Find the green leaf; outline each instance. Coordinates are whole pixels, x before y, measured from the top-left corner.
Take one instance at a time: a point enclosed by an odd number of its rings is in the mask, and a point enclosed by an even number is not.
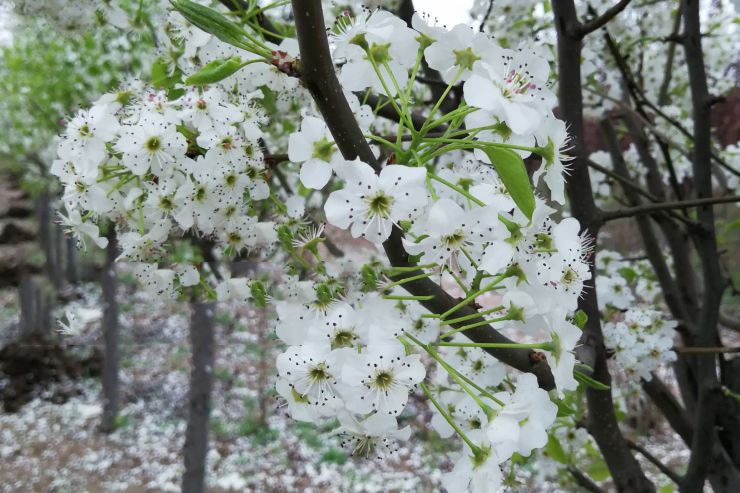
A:
[[[610,477],[610,473],[607,465],[604,460],[598,460],[598,461],[590,465],[587,469],[588,474],[593,480],[598,481],[604,481]]]
[[[576,410],[570,405],[562,400],[558,400],[554,402],[558,406],[557,416],[560,417],[571,416],[576,414]]]
[[[577,370],[574,370],[574,377],[577,381],[583,385],[598,390],[609,390],[610,387],[604,384]]]
[[[588,317],[586,313],[582,310],[578,310],[574,315],[573,320],[573,324],[577,326],[579,329],[583,330],[588,320]]]
[[[617,270],[617,271],[628,283],[632,283],[636,278],[638,274],[635,270],[629,267],[622,267]]]
[[[244,48],[244,30],[225,16],[214,10],[188,0],[172,0],[173,7],[184,16],[187,20],[200,29],[216,37],[226,43],[240,48]]]
[[[568,464],[568,459],[567,455],[560,444],[558,440],[553,436],[549,434],[545,450],[549,457],[558,462],[564,464]]]
[[[509,149],[488,145],[484,150],[496,170],[504,185],[519,209],[524,213],[527,218],[531,219],[535,205],[534,193],[522,158],[516,153]]]
[[[220,81],[228,77],[236,72],[243,66],[240,58],[235,56],[225,60],[215,60],[207,64],[194,74],[188,77],[185,81],[186,84],[198,86],[212,84]]]
[[[168,96],[172,97],[175,96],[175,85],[179,83],[181,75],[180,71],[177,68],[174,73],[170,74],[166,63],[162,59],[157,59],[153,64],[151,70],[151,83],[154,88],[167,90]]]

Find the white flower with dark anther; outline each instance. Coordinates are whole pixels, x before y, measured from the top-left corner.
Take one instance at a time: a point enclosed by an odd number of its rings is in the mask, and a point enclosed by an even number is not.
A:
[[[477,65],[482,69],[473,73],[463,86],[466,101],[472,106],[491,111],[504,121],[512,132],[524,135],[535,131],[555,104],[555,97],[547,86],[550,68],[548,62],[534,53],[501,49],[484,64]]]
[[[599,309],[603,310],[607,306],[611,306],[620,310],[626,310],[634,303],[635,299],[624,277],[619,274],[615,274],[610,276],[597,276],[596,283],[597,294]]]
[[[224,178],[229,169],[222,166],[217,156],[206,154],[206,156],[200,156],[196,162],[191,175],[177,190],[175,194],[175,203],[179,206],[173,216],[181,228],[186,230],[195,225],[203,233],[210,234],[215,226],[213,219],[214,214],[228,205],[227,196],[222,186]]]
[[[176,273],[173,269],[159,269],[156,263],[137,263],[134,267],[134,272],[137,279],[146,292],[162,299],[170,299],[174,297],[174,281]]]
[[[77,238],[80,246],[85,247],[85,237],[89,238],[100,248],[105,248],[108,244],[108,238],[100,236],[100,232],[97,225],[91,222],[84,221],[77,209],[69,209],[65,217],[60,211],[59,215],[61,224],[64,229],[65,233],[70,234]]]
[[[375,243],[381,243],[389,237],[393,225],[403,220],[412,220],[423,212],[427,202],[427,192],[425,186],[426,168],[416,168],[400,165],[389,165],[383,168],[379,177],[368,164],[358,160],[347,164],[344,174],[345,188],[331,193],[324,207],[328,223],[343,229],[351,228],[352,237],[364,237]]]
[[[300,396],[307,400],[307,404],[316,408],[319,415],[333,415],[338,408],[342,407],[342,401],[338,394],[337,387],[339,383],[339,372],[341,372],[343,355],[342,351],[332,351],[328,345],[322,344],[309,344],[300,346],[292,346],[278,356],[276,363],[280,378],[284,379],[296,392]]]
[[[506,375],[506,370],[502,363],[494,358],[483,349],[476,347],[465,348],[463,349],[455,347],[440,347],[439,351],[450,365],[464,375],[475,382],[481,382],[482,385],[488,387],[494,387],[500,384],[504,379]],[[459,333],[452,337],[454,342],[470,342]],[[491,316],[497,316],[493,314]]]
[[[292,418],[299,421],[312,422],[317,422],[320,417],[317,407],[311,404],[308,398],[300,394],[296,391],[294,386],[290,384],[287,380],[281,379],[277,379],[275,386],[276,390],[281,397],[285,399],[288,407],[288,412]]]
[[[591,278],[590,270],[586,258],[591,252],[590,240],[584,235],[579,234],[580,224],[575,218],[566,218],[553,228],[552,233],[553,248],[558,251],[545,262],[540,262],[538,266],[538,277],[541,282],[554,288],[553,293],[559,304],[569,310],[575,310],[585,282]]]
[[[488,420],[485,412],[471,396],[463,391],[449,390],[439,391],[438,401],[443,407],[458,427],[466,434],[480,435],[482,430],[486,427]],[[442,438],[448,438],[454,434],[455,430],[445,418],[437,411],[432,415],[431,424],[432,426]]]
[[[412,302],[405,305],[403,316],[406,321],[405,326],[405,332],[407,332],[423,343],[430,343],[436,340],[440,332],[440,323],[438,319],[434,318],[426,318],[422,316],[430,313],[418,304]]]
[[[200,274],[198,270],[195,266],[187,264],[178,264],[173,268],[177,274],[179,282],[181,286],[188,287],[193,286],[199,284],[200,280]]]
[[[573,374],[576,358],[573,352],[582,334],[581,330],[566,319],[566,311],[561,308],[555,308],[545,320],[549,327],[552,341],[555,346],[553,350],[545,352],[545,356],[550,366],[558,393],[562,396],[565,390],[574,390],[578,387],[578,383]]]
[[[644,307],[638,306],[627,310],[624,315],[624,320],[605,323],[604,327],[605,343],[606,347],[614,351],[616,363],[632,378],[650,380],[653,372],[662,365],[676,360],[676,354],[672,349],[675,337],[675,331],[676,321],[667,321],[665,315],[658,311]]]
[[[234,300],[242,302],[247,302],[252,296],[250,286],[250,281],[248,278],[240,277],[231,277],[220,281],[216,286],[215,290],[217,296],[217,300],[222,301],[229,301]]]
[[[178,101],[183,108],[179,113],[180,118],[200,132],[225,132],[234,124],[244,119],[243,113],[235,106],[228,101],[224,92],[218,86],[211,86],[204,91],[195,87],[189,89]]]
[[[245,249],[255,246],[257,239],[256,226],[257,218],[253,216],[238,216],[226,222],[223,228],[219,228],[218,237],[221,243],[225,246],[233,249],[233,253],[238,253]]]
[[[97,166],[108,156],[106,144],[112,142],[116,136],[119,129],[119,124],[117,120],[111,113],[110,108],[104,105],[97,105],[92,107],[88,111],[82,110],[68,123],[64,138],[60,143],[58,149],[59,156],[64,160],[74,162],[77,172],[84,176],[97,176]]]
[[[490,445],[485,444],[481,446],[481,453],[477,456],[465,445],[451,472],[444,474],[442,478],[442,484],[448,493],[463,493],[467,492],[478,493],[498,493],[503,481],[503,476],[499,464],[502,462]]]
[[[418,48],[417,33],[407,27],[406,23],[389,12],[379,9],[354,18],[344,14],[337,18],[332,36],[335,43],[334,58],[342,58],[346,61],[341,68],[339,79],[346,90],[357,91],[372,87],[374,91],[388,95],[396,94],[398,88],[404,88],[408,79],[408,69],[414,64]],[[375,61],[383,81],[379,78],[369,57]]]
[[[552,154],[543,159],[542,163],[533,176],[533,181],[536,185],[541,178],[546,184],[550,192],[552,200],[561,204],[565,204],[565,177],[568,173],[570,168],[569,161],[573,158],[565,154],[569,148],[569,137],[565,122],[556,118],[549,113],[542,122],[537,132],[537,139],[542,147],[550,147]]]
[[[318,343],[329,343],[332,349],[358,346],[367,342],[367,324],[348,303],[340,302],[332,306],[325,316],[316,317],[311,321],[307,331],[309,340]],[[306,326],[302,330],[306,331]]]
[[[173,164],[179,159],[184,157],[187,149],[187,143],[185,137],[176,130],[176,126],[158,115],[149,114],[140,119],[136,125],[127,125],[122,128],[122,134],[115,146],[116,150],[122,153],[121,162],[134,174],[140,176],[144,175],[149,171],[160,177],[169,176],[173,171]]]
[[[409,425],[399,430],[396,418],[387,414],[375,413],[359,422],[352,413],[342,410],[338,415],[340,426],[331,433],[341,437],[341,446],[351,451],[351,455],[364,458],[374,458],[381,459],[385,456],[394,454],[398,449],[398,442],[406,442],[411,437],[411,429]]]
[[[500,50],[490,38],[483,33],[479,32],[464,24],[458,24],[449,31],[437,35],[437,40],[425,49],[425,57],[430,67],[440,72],[444,81],[449,83],[459,71],[463,71],[457,80],[462,81],[467,80],[479,68],[481,60],[487,60],[491,57],[491,53]]]
[[[491,403],[497,413],[489,423],[486,432],[497,453],[507,458],[515,452],[527,457],[533,449],[543,447],[547,442],[547,430],[553,423],[557,414],[557,407],[550,399],[546,391],[539,388],[536,377],[528,372],[518,375],[515,393],[501,392],[494,394],[495,398],[504,404],[498,409],[499,404]]]
[[[182,43],[184,49],[183,56],[188,59],[192,58],[196,55],[199,48],[205,45],[212,39],[211,35],[204,31],[196,27],[177,11],[171,10],[167,16],[167,23],[171,37]]]
[[[322,119],[309,116],[305,116],[302,121],[300,131],[289,134],[288,155],[291,162],[301,163],[300,178],[304,186],[314,189],[321,189],[327,184],[331,177],[333,171],[339,171],[339,168],[345,161],[336,146],[329,130]]]
[[[425,375],[425,369],[420,360],[420,354],[405,355],[403,346],[396,342],[395,344],[380,344],[368,347],[367,352],[348,358],[342,369],[342,381],[345,386],[343,394],[346,406],[349,410],[360,413],[374,412],[395,416],[401,413],[408,399],[408,394],[415,385],[422,381]]]
[[[404,247],[408,253],[415,255],[422,254],[421,263],[428,264],[433,263],[453,269],[453,265],[467,272],[474,272],[475,268],[471,263],[470,256],[476,265],[480,264],[483,251],[486,244],[497,236],[494,229],[505,227],[498,220],[496,216],[497,211],[486,208],[477,207],[471,210],[465,210],[455,202],[449,199],[441,199],[434,203],[427,213],[425,223],[418,228],[418,235],[423,238],[417,243],[404,239]]]
[[[171,227],[171,222],[168,220],[162,220],[146,226],[144,235],[134,230],[119,234],[119,244],[121,251],[117,261],[125,259],[129,261],[142,262],[149,261],[153,258],[158,258],[162,250],[162,244],[168,237]]]

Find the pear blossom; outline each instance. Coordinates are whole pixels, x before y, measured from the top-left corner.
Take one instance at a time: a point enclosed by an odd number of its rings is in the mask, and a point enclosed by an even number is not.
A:
[[[427,202],[427,193],[424,187],[426,172],[425,168],[416,168],[400,165],[388,165],[377,176],[369,164],[359,161],[355,161],[347,166],[344,174],[345,188],[331,193],[325,205],[326,217],[329,223],[343,229],[351,228],[352,237],[364,237],[375,243],[385,241],[390,235],[392,226],[403,220],[412,220],[423,212]]]

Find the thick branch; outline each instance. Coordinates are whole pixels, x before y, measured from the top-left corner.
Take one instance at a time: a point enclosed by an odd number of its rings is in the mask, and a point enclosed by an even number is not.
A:
[[[595,205],[589,174],[584,137],[582,80],[581,75],[581,44],[580,25],[573,0],[555,0],[552,4],[557,36],[560,110],[569,128],[572,137],[574,161],[572,171],[566,182],[566,187],[570,201],[572,215],[593,235],[597,235],[602,222],[600,209]],[[589,431],[596,441],[615,480],[616,487],[619,491],[644,492],[655,492],[654,488],[631,453],[617,423],[611,393],[588,388],[587,393]],[[584,291],[577,305],[589,316],[581,342],[592,347],[595,354],[593,378],[609,386],[611,378],[607,365],[598,305],[595,288],[591,286]],[[595,265],[593,257],[588,263],[594,280],[595,276]]]

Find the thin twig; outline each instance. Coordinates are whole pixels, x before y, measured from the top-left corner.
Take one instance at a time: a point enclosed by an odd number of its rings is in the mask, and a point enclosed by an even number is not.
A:
[[[680,201],[645,204],[615,211],[604,211],[603,218],[605,222],[617,219],[632,217],[638,215],[651,213],[655,211],[675,209],[681,209],[698,207],[715,204],[740,202],[740,196],[735,195],[723,197],[713,197]]]
[[[587,490],[594,493],[606,493],[606,491],[599,486],[584,473],[577,469],[575,466],[569,465],[567,468],[568,472],[572,475],[578,484]]]
[[[619,2],[599,16],[586,23],[582,24],[579,33],[582,37],[587,35],[597,30],[605,25],[625,9],[631,0],[620,0]]]
[[[635,442],[628,441],[629,447],[643,455],[646,459],[654,465],[670,479],[676,484],[680,485],[681,477],[676,473],[664,464],[643,447]]]

